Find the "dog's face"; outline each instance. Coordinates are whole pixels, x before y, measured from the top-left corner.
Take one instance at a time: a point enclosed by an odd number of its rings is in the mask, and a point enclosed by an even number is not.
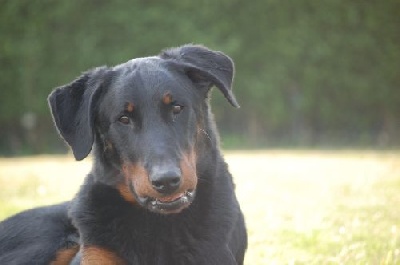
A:
[[[106,67],[98,68],[86,73],[72,83],[57,89],[50,95],[49,100],[55,122],[62,136],[72,148],[76,159],[80,160],[87,156],[94,142],[99,150],[96,159],[116,170],[116,176],[106,176],[115,179],[107,181],[116,187],[124,198],[152,211],[162,213],[176,213],[190,205],[195,195],[197,183],[196,165],[197,161],[197,146],[199,139],[204,138],[204,117],[208,110],[207,93],[214,84],[221,90],[232,105],[238,106],[231,91],[231,85],[233,74],[233,65],[229,57],[221,53],[211,51],[203,47],[188,45],[165,51],[159,56],[136,59],[111,68]]]
[[[195,150],[197,131],[201,117],[198,117],[203,104],[206,91],[202,88],[197,88],[179,66],[159,58],[145,58],[133,60],[114,69],[114,75],[112,83],[104,95],[98,109],[99,130],[108,148],[107,152],[117,153],[119,158],[121,171],[124,177],[124,184],[121,189],[128,187],[140,204],[153,211],[170,212],[178,211],[189,205],[194,197],[197,182],[196,169],[196,154]]]

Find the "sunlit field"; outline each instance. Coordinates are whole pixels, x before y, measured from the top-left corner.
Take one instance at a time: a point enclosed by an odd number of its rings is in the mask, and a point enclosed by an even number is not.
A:
[[[373,265],[400,264],[400,152],[356,151],[267,151],[263,152],[227,152],[226,157],[235,179],[238,196],[245,214],[249,235],[249,246],[246,258],[246,265],[269,264],[368,264]],[[77,190],[85,175],[90,169],[90,161],[76,162],[70,157],[60,156],[40,156],[26,158],[0,159],[0,220],[18,211],[39,205],[44,205],[70,199]]]

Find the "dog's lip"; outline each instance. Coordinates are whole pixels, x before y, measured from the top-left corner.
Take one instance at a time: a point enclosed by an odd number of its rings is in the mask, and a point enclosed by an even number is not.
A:
[[[183,193],[180,193],[168,196],[163,197],[156,199],[159,200],[161,202],[165,203],[172,202],[181,198],[181,197],[185,196],[185,192],[181,192]]]
[[[164,213],[176,213],[187,207],[191,204],[194,199],[196,191],[194,190],[187,190],[184,192],[179,193],[175,195],[166,196],[161,198],[143,197],[137,195],[134,188],[132,184],[130,184],[130,189],[139,203],[139,204],[153,212]]]
[[[151,210],[155,212],[165,213],[169,213],[178,212],[183,209],[190,205],[190,204],[193,200],[195,195],[195,191],[193,190],[189,190],[182,193],[180,193],[174,196],[172,196],[161,198],[147,198],[147,207]]]

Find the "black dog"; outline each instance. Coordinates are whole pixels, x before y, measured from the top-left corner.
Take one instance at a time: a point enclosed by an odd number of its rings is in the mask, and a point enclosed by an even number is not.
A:
[[[64,139],[70,145],[77,160],[83,160],[93,150],[94,160],[93,167],[76,197],[69,203],[30,210],[13,216],[0,224],[0,264],[172,264],[203,264],[207,265],[242,264],[247,244],[247,236],[243,217],[234,192],[234,184],[219,149],[218,137],[209,105],[209,90],[214,84],[234,107],[238,106],[231,89],[234,69],[232,60],[222,53],[209,50],[202,46],[187,45],[166,50],[157,56],[135,59],[114,67],[100,67],[85,73],[70,84],[55,89],[48,98],[56,126]]]

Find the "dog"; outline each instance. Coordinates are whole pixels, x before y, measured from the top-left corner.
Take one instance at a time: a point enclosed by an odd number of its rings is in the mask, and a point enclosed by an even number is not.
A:
[[[141,264],[186,265],[190,264],[219,265],[242,264],[247,246],[247,234],[243,215],[235,194],[233,180],[219,148],[219,139],[209,102],[211,87],[217,87],[232,106],[239,107],[232,90],[234,71],[233,61],[224,53],[211,50],[203,46],[190,44],[164,50],[157,56],[133,59],[125,63],[112,67],[103,66],[87,71],[70,83],[53,90],[48,99],[55,125],[62,137],[71,148],[75,159],[79,161],[93,153],[93,167],[74,199],[70,202],[28,210],[11,217],[0,223],[0,264],[89,264],[104,265]]]

